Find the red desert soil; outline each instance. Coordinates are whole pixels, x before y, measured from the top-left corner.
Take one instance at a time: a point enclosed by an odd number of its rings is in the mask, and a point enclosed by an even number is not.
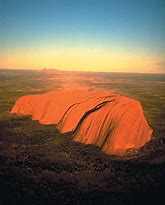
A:
[[[33,120],[37,120],[42,124],[54,124],[61,133],[73,132],[73,140],[87,144],[93,144],[101,148],[104,153],[111,154],[120,154],[129,149],[138,149],[151,139],[152,135],[152,130],[149,126],[144,116],[141,104],[136,100],[107,91],[104,90],[100,91],[76,90],[72,90],[70,91],[54,91],[43,94],[29,95],[20,97],[16,102],[10,113],[20,115],[31,115]]]

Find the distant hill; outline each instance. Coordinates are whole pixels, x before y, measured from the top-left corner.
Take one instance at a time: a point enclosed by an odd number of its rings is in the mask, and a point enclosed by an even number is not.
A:
[[[59,73],[64,72],[66,71],[56,69],[54,68],[43,68],[42,71],[47,72],[52,72]]]

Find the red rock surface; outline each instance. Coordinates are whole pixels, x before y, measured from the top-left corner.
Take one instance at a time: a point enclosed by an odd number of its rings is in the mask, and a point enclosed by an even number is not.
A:
[[[105,153],[112,154],[119,154],[124,152],[128,149],[138,149],[151,139],[152,134],[152,130],[149,126],[144,116],[142,106],[138,101],[106,91],[71,90],[73,91],[54,91],[43,94],[22,96],[18,99],[15,104],[10,113],[20,115],[31,115],[33,120],[37,120],[42,124],[54,124],[61,133],[73,132],[73,140],[87,144],[94,144],[102,149]]]

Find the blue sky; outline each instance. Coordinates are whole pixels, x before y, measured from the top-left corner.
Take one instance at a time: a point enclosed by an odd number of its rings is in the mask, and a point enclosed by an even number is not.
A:
[[[84,50],[81,55],[81,65],[84,58],[84,66],[88,61],[83,53],[86,49],[91,51],[96,50],[101,53],[110,51],[115,53],[117,60],[117,56],[126,55],[127,61],[129,54],[137,55],[143,62],[143,58],[156,67],[152,69],[163,70],[164,66],[165,46],[164,47],[165,37],[165,28],[164,24],[165,14],[165,1],[163,0],[106,0],[20,0],[0,0],[0,11],[1,27],[0,29],[1,37],[0,41],[2,53],[3,63],[0,67],[29,67],[30,65],[26,65],[15,63],[23,53],[27,56],[27,52],[36,57],[35,64],[33,59],[32,67],[37,68],[37,63],[42,50],[42,56],[47,55],[63,48],[62,57],[55,55],[54,63],[49,58],[50,63],[46,60],[38,66],[56,66],[56,61],[58,66],[65,69],[72,69],[67,66],[67,61],[63,64],[58,63],[60,58],[64,61],[66,53],[71,49],[72,56],[72,60],[78,61],[79,57],[74,57],[74,53]],[[117,64],[109,65],[107,61],[107,65],[116,67],[118,71]],[[126,69],[126,65],[122,67],[121,63],[121,71]],[[109,66],[103,66],[107,71]],[[89,63],[88,70],[93,64]],[[69,64],[76,69],[76,65]],[[9,63],[10,57],[13,64]],[[79,70],[79,64],[77,64],[77,70]],[[66,50],[65,56],[63,53]],[[146,63],[147,66],[151,65]]]

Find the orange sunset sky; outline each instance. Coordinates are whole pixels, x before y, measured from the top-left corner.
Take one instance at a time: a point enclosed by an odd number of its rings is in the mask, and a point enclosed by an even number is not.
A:
[[[0,60],[0,68],[32,69],[53,68],[64,70],[85,71],[136,72],[152,72],[165,73],[165,48],[164,44],[165,40],[165,31],[163,19],[165,19],[165,5],[164,1],[158,0],[141,0],[137,1],[105,0],[88,0],[81,1],[77,0],[59,0],[61,1],[53,0],[27,0],[1,0],[1,36],[0,43],[1,47]]]

